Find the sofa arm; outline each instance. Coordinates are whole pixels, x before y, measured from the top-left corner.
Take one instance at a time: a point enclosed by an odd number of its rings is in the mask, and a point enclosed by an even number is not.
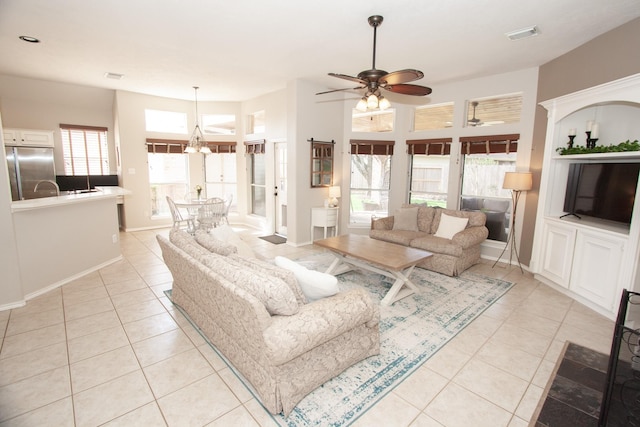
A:
[[[474,246],[483,242],[488,236],[489,232],[486,226],[475,226],[473,227],[469,227],[453,236],[452,243],[459,245],[464,249]]]
[[[394,217],[392,216],[387,216],[389,217],[376,218],[372,218],[371,223],[371,229],[374,230],[391,230],[393,229],[394,221]]]
[[[298,313],[290,316],[272,316],[272,323],[263,333],[268,352],[268,357],[276,366],[284,363],[360,325],[365,324],[369,327],[378,327],[379,319],[379,307],[371,299],[366,290],[357,288],[301,306]]]

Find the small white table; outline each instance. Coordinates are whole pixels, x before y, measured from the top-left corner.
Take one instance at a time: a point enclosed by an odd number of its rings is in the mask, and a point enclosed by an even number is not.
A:
[[[339,207],[312,207],[311,230],[311,239],[314,240],[314,227],[322,227],[324,230],[324,238],[327,239],[327,228],[334,228],[334,236],[338,236],[338,217]]]

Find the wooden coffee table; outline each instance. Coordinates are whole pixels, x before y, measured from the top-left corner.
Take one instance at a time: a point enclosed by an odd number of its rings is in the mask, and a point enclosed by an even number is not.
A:
[[[381,302],[382,305],[389,305],[396,301],[419,291],[419,289],[409,278],[416,264],[432,255],[430,252],[397,244],[371,238],[365,235],[356,235],[348,234],[315,241],[315,245],[325,248],[331,251],[336,258],[325,272],[331,274],[340,274],[350,270],[353,266],[381,274],[396,280]]]

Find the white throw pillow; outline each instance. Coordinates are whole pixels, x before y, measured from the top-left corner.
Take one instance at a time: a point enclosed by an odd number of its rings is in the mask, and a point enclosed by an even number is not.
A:
[[[335,276],[309,269],[287,258],[280,256],[275,256],[275,262],[277,266],[284,268],[293,272],[303,293],[309,302],[317,300],[334,295],[338,293],[338,282]]]
[[[397,210],[394,214],[394,221],[393,230],[419,231],[418,226],[417,219],[419,207],[413,207],[409,208],[402,208]]]
[[[452,239],[453,236],[466,228],[468,222],[468,218],[464,218],[451,216],[442,213],[440,219],[438,229],[434,235],[434,236],[448,239]]]

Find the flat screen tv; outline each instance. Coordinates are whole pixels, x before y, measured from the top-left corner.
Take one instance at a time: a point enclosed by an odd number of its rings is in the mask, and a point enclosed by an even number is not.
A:
[[[640,163],[572,163],[570,167],[564,203],[564,211],[571,215],[579,217],[583,215],[618,222],[630,225],[640,169]]]

